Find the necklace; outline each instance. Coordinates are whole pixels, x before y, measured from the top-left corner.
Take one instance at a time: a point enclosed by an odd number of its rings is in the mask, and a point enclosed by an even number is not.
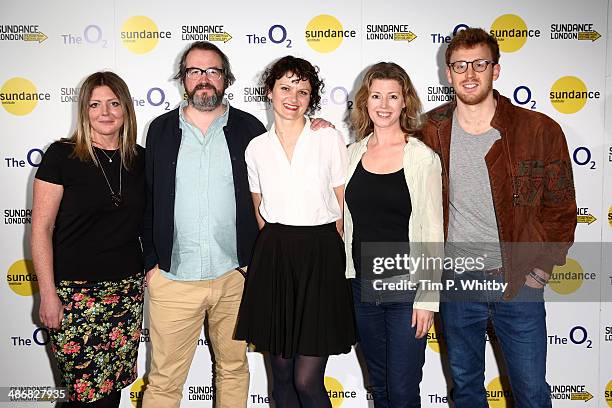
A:
[[[92,143],[97,145],[101,147],[98,147],[98,148],[104,155],[108,160],[111,164],[113,160],[112,160],[115,156],[118,150],[119,149],[114,150],[111,156],[110,154],[110,157],[102,147],[102,143],[101,145],[99,142],[92,140]]]
[[[110,191],[111,199],[116,207],[120,207],[123,203],[122,194],[122,164],[120,159],[119,170],[119,188],[117,193],[113,190],[111,186],[108,178],[103,168],[102,164],[99,166],[101,170],[108,187]],[[94,152],[99,163],[100,161],[95,149]],[[109,162],[112,162],[111,158],[109,158]]]
[[[100,150],[108,160],[110,164],[114,160],[112,160],[115,156],[118,150],[118,149],[113,151],[112,155],[109,156],[104,150],[100,148]]]

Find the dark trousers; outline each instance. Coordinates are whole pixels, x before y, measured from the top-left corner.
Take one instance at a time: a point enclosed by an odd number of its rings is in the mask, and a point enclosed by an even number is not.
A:
[[[421,407],[419,386],[422,378],[422,369],[425,359],[426,338],[415,339],[415,328],[411,327],[413,304],[412,300],[387,302],[375,295],[373,300],[369,295],[362,299],[362,285],[368,285],[371,281],[356,279],[352,279],[355,312],[360,344],[366,360],[370,381],[370,390],[374,399],[375,408],[404,408]]]
[[[460,291],[453,291],[452,295],[444,294],[440,309],[443,326],[443,331],[447,346],[449,363],[454,385],[451,395],[457,408],[488,408],[485,386],[485,334],[489,318],[495,330],[507,367],[513,397],[517,407],[526,408],[544,408],[551,407],[550,390],[545,378],[547,346],[546,313],[543,298],[543,290],[524,286],[516,297],[508,302],[501,299],[502,291],[483,291],[466,295],[464,299],[458,298]],[[488,280],[502,282],[502,277],[486,277],[480,272],[466,272],[460,275],[445,270],[445,278],[455,280],[455,287],[460,288],[460,280]]]

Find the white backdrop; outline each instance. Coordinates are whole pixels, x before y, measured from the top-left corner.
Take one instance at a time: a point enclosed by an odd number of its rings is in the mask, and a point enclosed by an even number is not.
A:
[[[410,75],[427,110],[438,105],[450,96],[442,65],[445,43],[462,25],[483,27],[487,30],[528,30],[502,34],[501,76],[494,86],[519,105],[546,113],[562,125],[573,157],[578,206],[576,242],[612,242],[612,39],[607,21],[612,21],[612,3],[608,0],[580,2],[566,0],[494,2],[482,0],[466,2],[385,0],[335,1],[312,0],[304,3],[227,1],[221,3],[187,0],[172,6],[166,1],[111,1],[93,3],[75,0],[25,2],[5,1],[0,5],[0,92],[1,148],[0,167],[2,216],[0,266],[7,276],[0,288],[2,320],[0,327],[0,385],[55,385],[54,368],[49,358],[46,331],[37,327],[38,294],[28,246],[31,220],[31,183],[42,152],[54,140],[69,135],[74,126],[77,86],[87,75],[98,70],[114,70],[126,80],[133,95],[139,126],[139,142],[144,145],[147,127],[153,118],[178,105],[183,94],[173,79],[179,54],[194,39],[214,40],[229,57],[238,81],[226,91],[232,105],[253,113],[267,125],[269,116],[259,97],[258,76],[271,61],[288,53],[303,57],[320,66],[326,86],[323,108],[318,115],[331,121],[351,140],[346,119],[360,75],[368,65],[382,60],[400,63]],[[596,281],[560,278],[546,289],[549,338],[548,381],[553,388],[554,407],[612,407],[612,303],[600,301],[612,296],[612,254],[604,249],[589,257],[570,251],[568,263],[557,272],[593,272]],[[362,367],[354,353],[330,358],[325,382],[334,395],[333,407],[368,407]],[[431,330],[422,387],[423,407],[447,407],[447,383],[444,373],[443,333]],[[203,336],[184,389],[183,406],[211,406],[211,362]],[[487,347],[486,383],[491,407],[513,407],[501,359],[496,357],[495,347]],[[268,377],[261,354],[250,351],[251,380],[249,406],[267,406],[269,391]],[[124,391],[123,407],[137,406],[147,369],[148,341],[145,323],[139,358],[140,380]],[[550,91],[588,91],[587,98],[551,99]],[[310,31],[322,31],[330,37],[341,29],[344,38],[306,38]],[[132,32],[159,39],[129,41]],[[13,101],[16,92],[22,100]]]

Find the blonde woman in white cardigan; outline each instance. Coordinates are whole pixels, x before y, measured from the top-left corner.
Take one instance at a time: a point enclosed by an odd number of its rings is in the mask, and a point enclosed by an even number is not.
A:
[[[443,238],[441,167],[438,156],[415,136],[420,123],[421,103],[408,75],[398,64],[382,62],[374,65],[367,71],[356,95],[352,120],[357,132],[357,141],[349,147],[349,159],[344,208],[345,219],[344,228],[345,248],[347,260],[346,277],[352,279],[356,318],[361,347],[364,353],[369,373],[370,385],[376,408],[420,407],[419,387],[425,355],[426,335],[432,325],[434,312],[438,310],[439,293],[418,282],[439,280],[441,270],[384,268],[379,260],[391,254],[380,252],[381,248],[410,255],[442,256]],[[396,290],[390,290],[386,283],[395,283]]]

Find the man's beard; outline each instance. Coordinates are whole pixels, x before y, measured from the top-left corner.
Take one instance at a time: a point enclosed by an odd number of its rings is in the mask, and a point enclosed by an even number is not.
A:
[[[492,82],[488,82],[485,78],[485,80],[479,80],[479,87],[481,88],[477,94],[469,94],[465,93],[461,90],[455,92],[457,98],[466,105],[477,105],[484,101],[488,97],[491,92],[492,88]]]
[[[209,84],[198,84],[191,92],[187,92],[187,97],[188,103],[196,109],[200,111],[211,111],[218,107],[223,101],[224,90],[220,91],[216,89],[213,85]],[[204,93],[199,94],[196,92],[202,89],[209,89],[213,90],[213,94],[209,96]]]

